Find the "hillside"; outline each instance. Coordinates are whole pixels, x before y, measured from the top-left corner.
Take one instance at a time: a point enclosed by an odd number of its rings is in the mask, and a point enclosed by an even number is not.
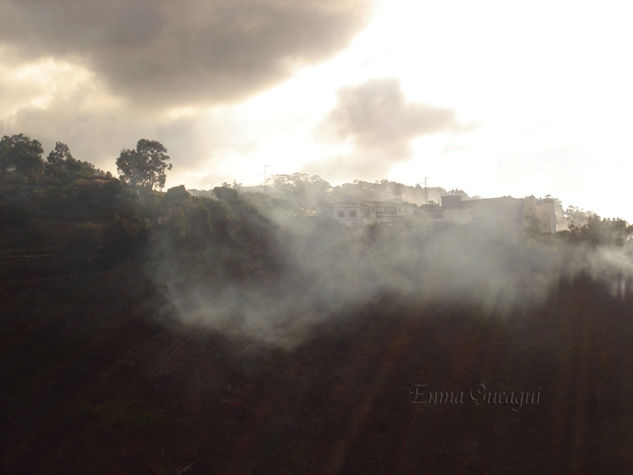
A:
[[[447,305],[421,305],[386,295],[368,305],[349,309],[327,324],[316,327],[313,335],[295,350],[285,351],[180,326],[168,317],[168,307],[148,282],[135,278],[134,269],[121,267],[96,276],[2,283],[2,408],[2,473],[174,473],[186,466],[194,473],[415,473],[489,472],[492,466],[501,472],[525,473],[546,470],[562,473],[596,472],[627,473],[633,466],[630,455],[632,415],[631,301],[616,301],[598,285],[586,279],[560,284],[544,305],[511,319],[490,318],[473,309]],[[426,405],[412,405],[412,385],[425,384],[437,391],[469,391],[481,383],[498,390],[541,391],[541,403],[514,411],[507,405]]]
[[[598,220],[555,236],[526,235],[510,238],[476,226],[421,228],[414,223],[351,229],[323,217],[300,215],[291,201],[218,187],[211,197],[193,197],[182,186],[163,193],[136,189],[114,179],[92,178],[65,184],[1,182],[3,266],[0,274],[2,451],[0,470],[4,473],[528,473],[626,473],[633,470],[633,398],[632,318],[633,298],[629,269],[631,228],[620,222]],[[507,394],[538,393],[538,401],[517,403]],[[485,401],[482,388],[497,399]]]

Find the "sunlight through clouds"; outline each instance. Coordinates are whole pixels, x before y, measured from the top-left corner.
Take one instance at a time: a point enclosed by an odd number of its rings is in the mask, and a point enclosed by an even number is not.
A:
[[[261,183],[264,164],[281,173],[320,169],[332,183],[361,178],[376,180],[387,178],[415,185],[429,175],[438,186],[457,187],[485,196],[533,194],[553,194],[565,202],[633,219],[624,202],[625,178],[633,172],[633,146],[630,142],[633,68],[627,57],[633,34],[628,24],[632,7],[616,0],[599,3],[540,0],[519,4],[495,0],[430,2],[398,0],[321,5],[314,1],[292,9],[286,2],[263,2],[258,14],[241,21],[238,8],[218,0],[216,11],[242,26],[236,38],[229,28],[210,34],[201,26],[206,20],[184,5],[177,15],[166,1],[155,5],[138,0],[131,7],[119,3],[114,11],[100,5],[96,11],[109,12],[100,28],[102,42],[73,43],[73,35],[83,38],[94,18],[78,6],[70,10],[75,20],[88,22],[72,33],[48,28],[29,38],[15,28],[28,12],[34,12],[33,22],[43,21],[44,10],[10,1],[4,8],[5,18],[14,18],[16,25],[6,24],[0,37],[0,125],[3,134],[22,132],[39,137],[46,143],[64,139],[78,155],[113,171],[112,156],[144,135],[163,141],[172,154],[174,167],[167,184],[197,187],[229,178],[247,184]],[[463,133],[410,134],[397,150],[408,149],[405,155],[361,148],[352,135],[328,141],[317,130],[337,106],[340,91],[385,78],[397,79],[405,102],[454,111],[456,120],[469,129]],[[280,37],[266,36],[274,24],[288,33],[298,34],[292,19],[305,18],[311,11],[319,14],[305,24],[324,42],[316,45],[302,35],[301,44],[290,46]],[[200,44],[185,39],[152,41],[159,21],[174,31],[186,30],[191,21]],[[151,13],[143,22],[118,25],[115,13],[122,9],[135,18],[148,8]],[[204,48],[204,39],[225,37],[227,50]],[[361,167],[328,166],[354,154]],[[404,127],[403,118],[388,110],[393,127]],[[379,129],[364,143],[382,143]],[[263,56],[253,57],[248,47],[257,43]],[[215,53],[203,60],[194,56],[204,51]],[[177,73],[166,67],[170,64],[183,66]]]

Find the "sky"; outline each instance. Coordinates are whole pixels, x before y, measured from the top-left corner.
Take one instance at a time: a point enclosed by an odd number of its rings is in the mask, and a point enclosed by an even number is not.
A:
[[[189,188],[208,189],[223,183],[261,184],[267,175],[300,172],[318,175],[334,184],[360,179],[369,181],[388,179],[412,185],[426,183],[482,196],[552,196],[605,217],[622,217],[633,223],[629,186],[633,169],[633,141],[628,139],[633,126],[633,63],[628,59],[633,30],[627,26],[633,9],[626,1],[536,0],[529,2],[447,0],[440,2],[401,0],[112,0],[3,0],[0,4],[0,136],[22,132],[42,142],[47,153],[57,140],[68,144],[74,156],[116,173],[115,160],[123,148],[133,148],[140,137],[160,141],[167,148],[173,164],[166,187],[184,184]]]

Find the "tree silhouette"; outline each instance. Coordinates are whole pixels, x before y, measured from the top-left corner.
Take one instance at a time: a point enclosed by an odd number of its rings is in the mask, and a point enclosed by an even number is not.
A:
[[[11,175],[24,177],[30,179],[34,179],[42,173],[44,168],[44,163],[41,157],[43,150],[40,142],[22,134],[10,136],[3,136],[0,140],[0,175]]]
[[[71,153],[69,147],[64,143],[60,142],[56,142],[54,149],[48,154],[45,169],[45,173],[49,176],[56,178],[64,182],[69,182],[76,178],[88,178],[101,175],[104,176],[103,172],[97,170],[91,163],[75,159]]]
[[[171,170],[172,166],[166,162],[171,158],[166,154],[167,150],[160,142],[144,139],[140,139],[137,144],[136,149],[124,149],[121,153],[116,162],[117,167],[120,177],[123,181],[132,185],[150,189],[161,189],[164,187],[166,178],[166,170]]]

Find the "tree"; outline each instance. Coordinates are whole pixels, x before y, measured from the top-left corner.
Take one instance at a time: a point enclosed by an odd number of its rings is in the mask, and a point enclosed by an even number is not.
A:
[[[117,167],[120,177],[123,181],[132,185],[152,189],[163,189],[166,178],[166,170],[171,170],[172,166],[166,162],[171,158],[166,154],[167,150],[160,142],[143,139],[139,139],[135,150],[127,149],[123,149],[116,162]]]
[[[587,222],[582,226],[570,225],[570,234],[573,241],[580,242],[586,242],[595,245],[600,245],[621,246],[633,236],[633,226],[629,226],[625,220],[621,219],[601,219],[597,214],[589,217]]]
[[[51,151],[47,157],[47,161],[45,171],[48,176],[54,177],[66,182],[69,182],[76,178],[88,178],[96,176],[100,174],[91,163],[78,160],[73,157],[68,146],[61,142],[56,142],[55,148]]]
[[[4,176],[8,175],[21,176],[26,178],[33,179],[42,173],[44,167],[44,163],[41,157],[43,150],[40,142],[36,140],[31,139],[23,134],[9,136],[3,136],[0,140],[0,175]]]
[[[568,206],[564,213],[564,217],[567,221],[569,226],[571,227],[573,226],[579,228],[587,224],[592,220],[594,220],[599,217],[595,213],[573,206]]]
[[[47,160],[48,164],[53,165],[58,165],[66,161],[71,160],[75,160],[71,153],[69,147],[65,144],[61,142],[56,142],[55,147],[47,156]]]
[[[323,200],[326,193],[332,189],[331,185],[317,175],[310,175],[303,173],[295,173],[291,175],[273,175],[272,180],[272,184],[273,188],[280,192],[284,198],[291,201],[300,207],[313,208],[319,202]]]

